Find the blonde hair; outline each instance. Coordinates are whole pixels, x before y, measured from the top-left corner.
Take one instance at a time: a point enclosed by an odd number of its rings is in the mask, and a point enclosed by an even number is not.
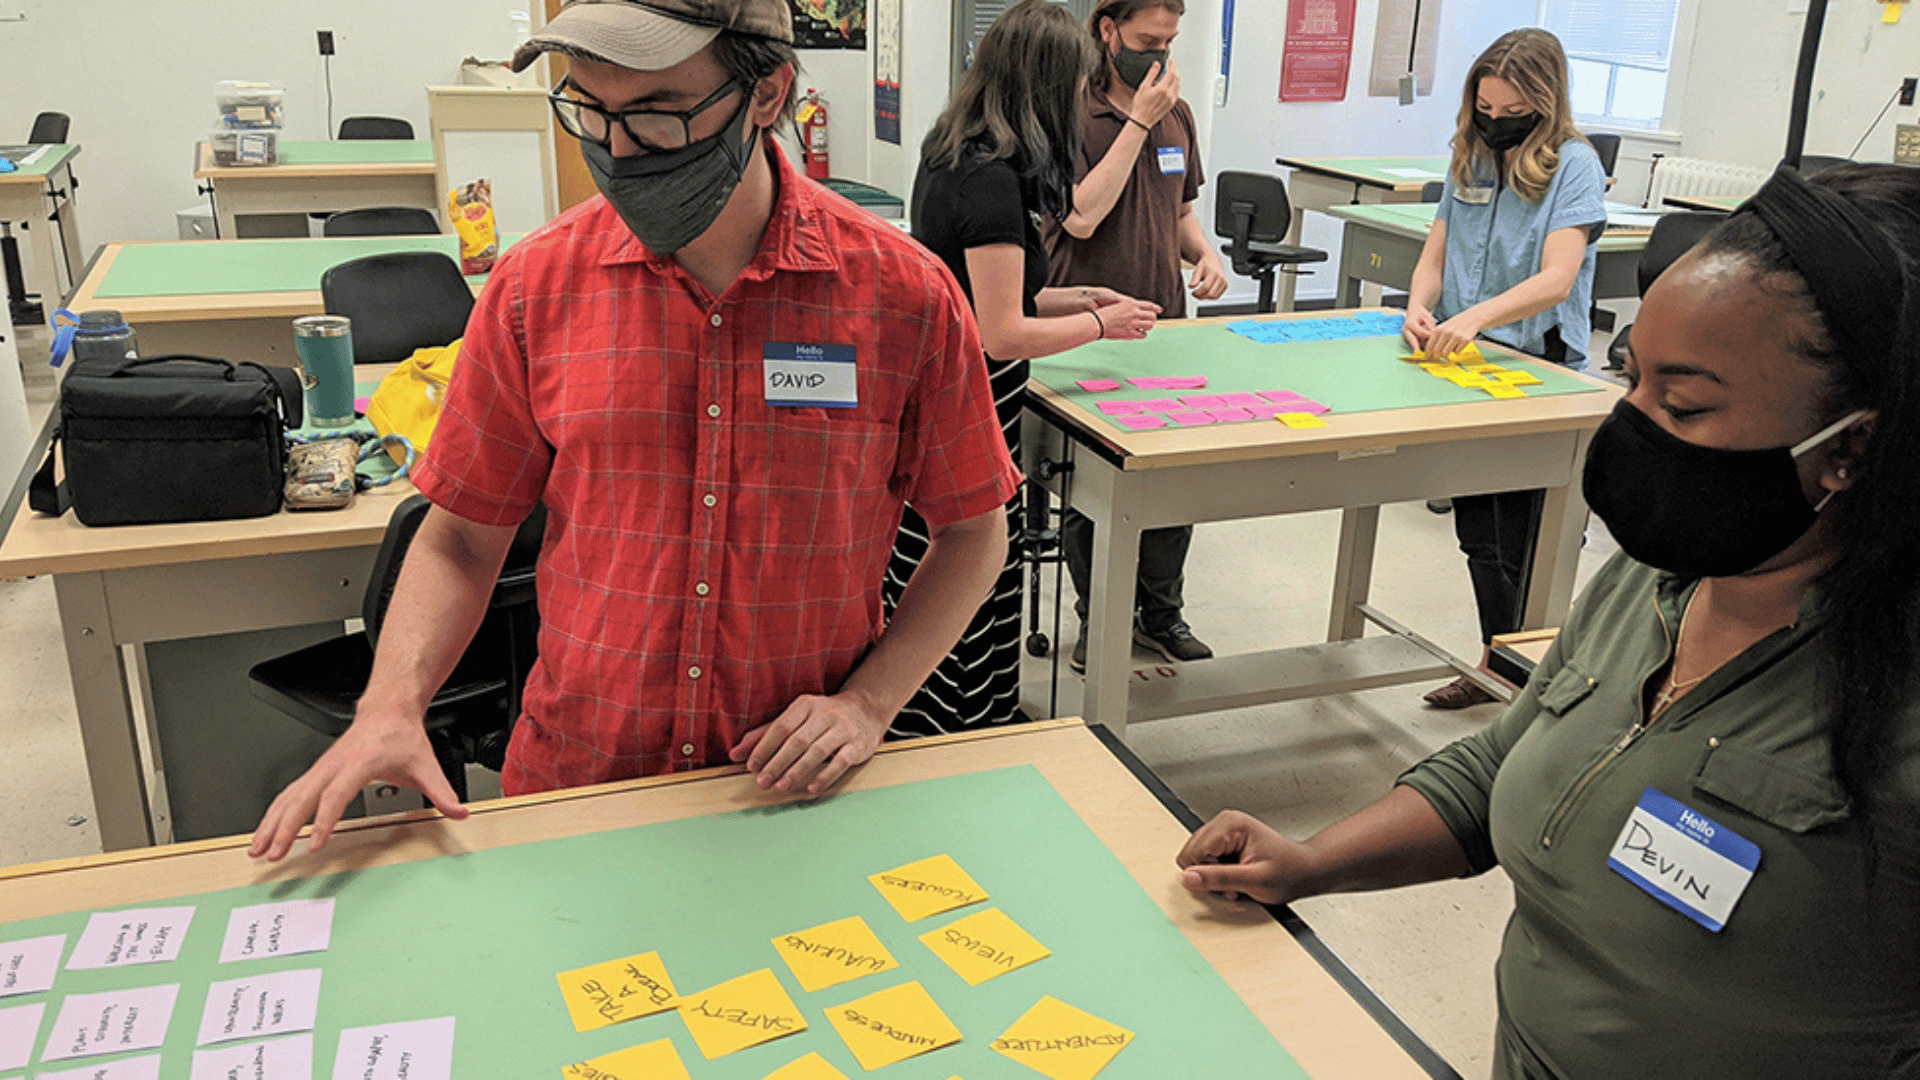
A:
[[[1451,171],[1456,188],[1471,185],[1477,164],[1496,161],[1495,153],[1480,136],[1473,123],[1480,82],[1491,75],[1510,83],[1541,120],[1523,143],[1505,156],[1503,181],[1526,200],[1537,202],[1545,196],[1560,161],[1559,148],[1570,139],[1587,140],[1574,128],[1569,91],[1568,65],[1562,46],[1554,34],[1539,28],[1520,28],[1502,35],[1477,58],[1465,80],[1456,131],[1450,142],[1452,149]]]

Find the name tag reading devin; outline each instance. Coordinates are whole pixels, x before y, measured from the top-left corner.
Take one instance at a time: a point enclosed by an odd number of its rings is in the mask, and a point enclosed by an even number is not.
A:
[[[1607,858],[1609,867],[1663,903],[1714,932],[1721,931],[1757,868],[1761,853],[1757,845],[1660,792],[1646,788]]]
[[[858,406],[855,349],[852,345],[767,342],[763,354],[763,378],[765,401],[769,406],[851,408]]]
[[[1178,146],[1157,147],[1157,155],[1159,167],[1163,175],[1182,174],[1186,173],[1186,161],[1184,149]]]

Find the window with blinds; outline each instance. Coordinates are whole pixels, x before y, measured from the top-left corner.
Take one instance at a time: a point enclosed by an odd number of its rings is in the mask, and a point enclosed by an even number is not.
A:
[[[1653,128],[1660,125],[1664,111],[1670,64],[1680,0],[1541,0],[1538,22],[1559,38],[1568,56],[1573,110],[1580,120]]]
[[[953,86],[957,87],[964,72],[970,67],[975,49],[987,29],[1019,0],[956,0],[953,6],[955,20],[953,70]],[[1084,22],[1098,4],[1098,0],[1051,0],[1071,11],[1076,18]]]

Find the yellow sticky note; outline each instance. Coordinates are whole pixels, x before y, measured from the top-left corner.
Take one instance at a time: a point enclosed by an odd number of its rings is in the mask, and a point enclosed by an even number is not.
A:
[[[595,1030],[616,1023],[661,1012],[674,1007],[677,995],[656,951],[559,973],[556,977],[576,1030],[580,1032]]]
[[[1540,385],[1542,380],[1530,372],[1514,370],[1509,370],[1497,376],[1499,380],[1513,386]]]
[[[1492,376],[1498,375],[1508,370],[1495,364],[1479,364],[1466,367],[1465,370],[1471,373]]]
[[[623,1050],[584,1062],[571,1065],[561,1070],[562,1080],[691,1080],[670,1039],[661,1040]]]
[[[1483,388],[1489,395],[1497,399],[1505,399],[1524,398],[1528,396],[1524,391],[1515,386],[1497,381]]]
[[[1484,356],[1478,348],[1477,343],[1469,342],[1468,344],[1450,354],[1448,358],[1457,363],[1465,364],[1470,362],[1477,363],[1484,361]]]
[[[852,917],[772,939],[772,943],[805,990],[813,992],[871,974],[896,968],[898,964],[861,918]]]
[[[1296,412],[1277,414],[1276,419],[1290,428],[1303,429],[1327,427],[1326,423],[1313,414]]]
[[[1055,1080],[1091,1080],[1135,1037],[1132,1032],[1047,995],[990,1044],[990,1048]]]
[[[962,1041],[962,1036],[917,980],[884,990],[827,1010],[827,1017],[864,1069],[870,1071]]]
[[[845,1074],[833,1066],[817,1053],[810,1053],[765,1076],[764,1080],[848,1080]]]
[[[922,942],[972,987],[997,976],[1035,962],[1051,955],[1050,951],[997,908],[991,908],[920,936]]]
[[[943,854],[869,876],[869,880],[906,921],[910,922],[986,900],[988,895],[951,857]]]
[[[1492,380],[1482,375],[1468,374],[1452,379],[1457,386],[1469,388],[1484,388],[1494,384]]]
[[[706,1058],[710,1060],[806,1029],[808,1025],[770,968],[760,970],[717,985],[699,994],[682,995],[677,1009]]]
[[[1888,25],[1897,24],[1901,17],[1901,3],[1890,2],[1885,4],[1882,19],[1883,23]]]
[[[1428,360],[1423,350],[1417,350],[1411,353],[1398,355],[1398,358],[1403,361],[1419,363],[1423,364]]]

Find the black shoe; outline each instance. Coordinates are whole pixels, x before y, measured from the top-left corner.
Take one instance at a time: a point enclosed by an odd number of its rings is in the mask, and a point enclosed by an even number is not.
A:
[[[1072,670],[1078,673],[1084,674],[1087,667],[1088,632],[1086,624],[1082,622],[1080,626],[1076,642],[1070,653],[1069,665]]]
[[[1193,635],[1189,626],[1183,621],[1176,621],[1160,631],[1150,631],[1136,623],[1133,634],[1134,642],[1157,652],[1170,661],[1191,661],[1212,658],[1214,654],[1210,647]]]

